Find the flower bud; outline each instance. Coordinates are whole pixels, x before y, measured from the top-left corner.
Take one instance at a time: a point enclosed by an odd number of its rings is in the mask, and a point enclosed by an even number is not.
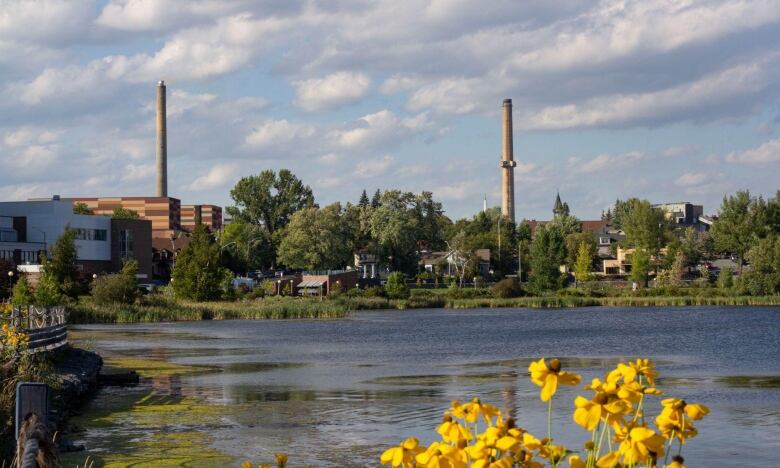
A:
[[[548,368],[552,371],[558,373],[561,369],[561,363],[559,359],[555,358],[550,361]]]

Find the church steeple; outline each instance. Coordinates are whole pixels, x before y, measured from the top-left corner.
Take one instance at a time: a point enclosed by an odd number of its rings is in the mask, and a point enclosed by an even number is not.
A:
[[[556,199],[554,205],[553,212],[555,216],[563,214],[564,210],[564,207],[560,197],[559,193],[556,194]]]

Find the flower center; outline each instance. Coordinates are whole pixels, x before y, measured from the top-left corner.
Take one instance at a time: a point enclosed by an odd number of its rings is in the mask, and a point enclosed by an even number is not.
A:
[[[559,359],[555,358],[550,361],[549,365],[549,369],[553,372],[558,373],[561,369],[561,363]]]

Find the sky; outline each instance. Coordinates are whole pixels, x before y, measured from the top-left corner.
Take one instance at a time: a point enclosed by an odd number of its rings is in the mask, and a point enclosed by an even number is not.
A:
[[[52,196],[152,196],[155,189],[155,95],[158,79],[168,84],[168,144],[169,194],[187,203],[230,204],[229,191],[239,178],[268,169],[288,168],[312,188],[319,204],[356,201],[363,190],[398,188],[415,192],[432,191],[451,218],[468,217],[481,210],[484,196],[490,206],[500,206],[501,103],[507,97],[514,102],[514,144],[517,218],[549,219],[557,190],[580,219],[595,219],[618,198],[641,197],[656,203],[686,201],[704,205],[706,214],[714,214],[724,195],[745,188],[757,195],[773,196],[780,183],[780,0],[492,1],[440,0],[418,1],[179,0],[39,1],[0,0],[0,201]]]

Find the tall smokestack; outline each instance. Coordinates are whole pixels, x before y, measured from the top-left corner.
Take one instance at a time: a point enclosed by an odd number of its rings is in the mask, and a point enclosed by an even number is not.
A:
[[[516,163],[513,159],[513,138],[512,115],[512,103],[511,99],[504,99],[502,107],[503,112],[502,127],[502,139],[503,145],[502,158],[500,165],[502,172],[502,215],[508,217],[514,222],[515,218],[514,187],[514,178],[513,173]]]
[[[167,134],[166,87],[164,81],[159,81],[157,88],[157,116],[156,120],[157,126],[157,132],[156,137],[157,141],[156,150],[156,170],[157,174],[156,197],[167,197]]]

